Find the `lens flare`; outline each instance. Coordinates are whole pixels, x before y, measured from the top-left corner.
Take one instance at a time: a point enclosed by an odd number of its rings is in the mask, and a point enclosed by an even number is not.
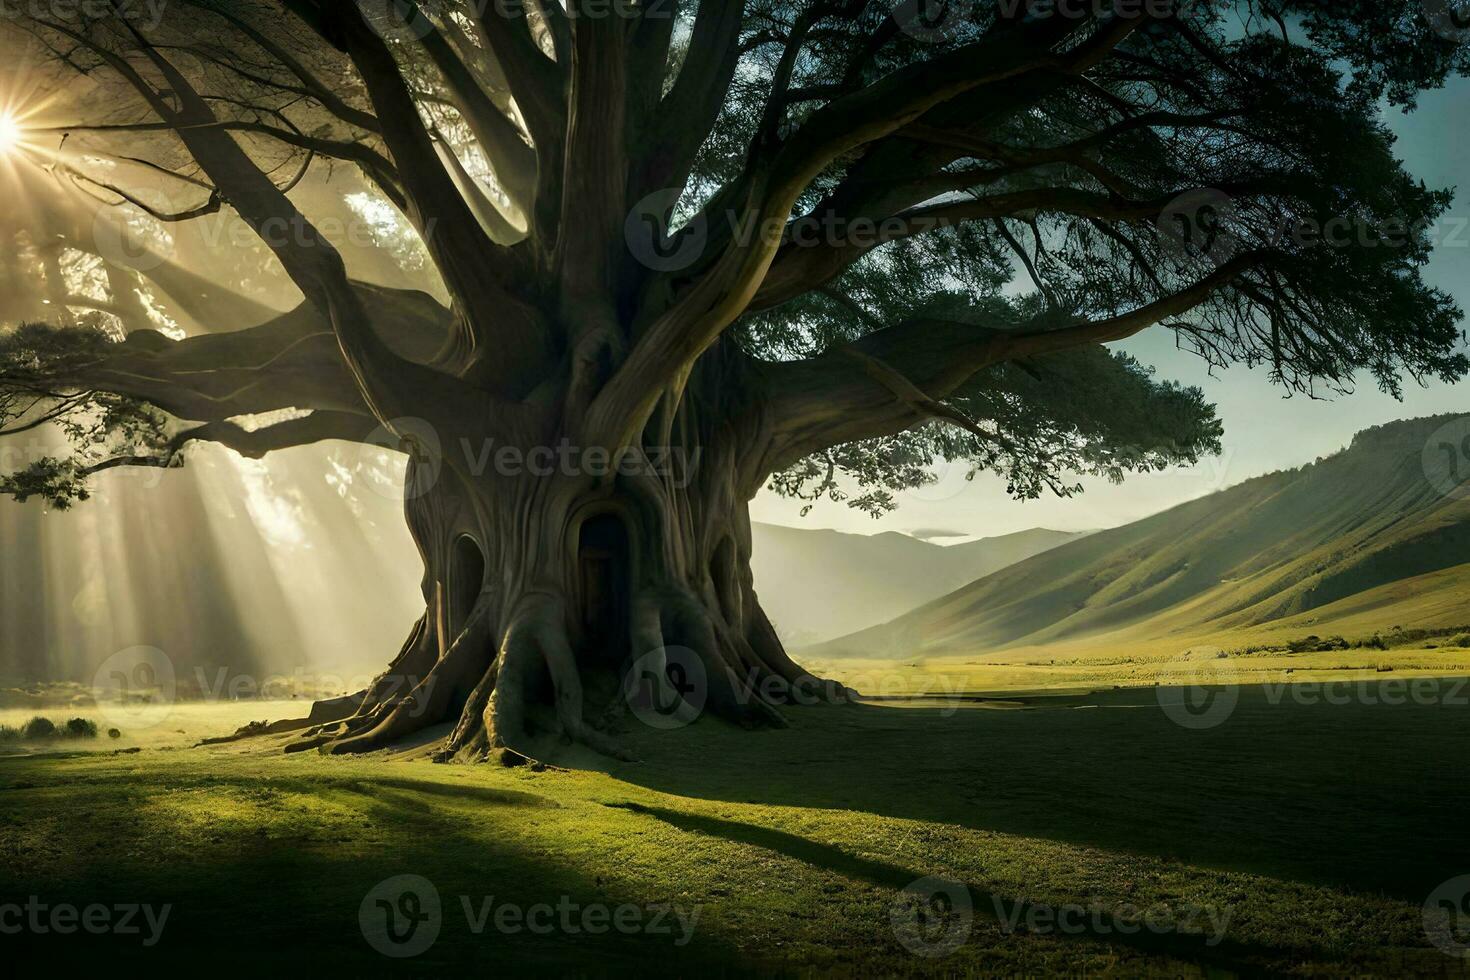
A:
[[[8,113],[0,114],[0,155],[8,155],[14,152],[19,148],[22,138],[22,130],[14,116]]]

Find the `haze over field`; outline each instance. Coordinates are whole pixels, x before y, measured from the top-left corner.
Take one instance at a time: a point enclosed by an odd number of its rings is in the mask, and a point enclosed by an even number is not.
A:
[[[1083,536],[1085,532],[1064,532],[1040,528],[950,545],[938,544],[895,532],[862,535],[821,529],[802,529],[756,523],[753,527],[754,548],[752,566],[756,587],[775,625],[786,641],[795,644],[818,642],[885,621],[1013,563]]]
[[[1178,650],[1205,637],[1226,645],[1260,633],[1366,635],[1399,627],[1451,626],[1470,622],[1470,502],[1460,488],[1460,442],[1470,431],[1470,416],[1441,416],[1393,423],[1358,433],[1347,450],[1300,468],[1270,474],[1122,527],[1098,532],[988,576],[892,621],[824,644],[813,652],[826,656],[923,656],[1037,647],[1062,651],[1102,646],[1121,651]]]

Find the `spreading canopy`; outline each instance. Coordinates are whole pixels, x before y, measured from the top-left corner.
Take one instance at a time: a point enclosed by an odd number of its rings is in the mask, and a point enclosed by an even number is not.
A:
[[[47,291],[49,311],[16,302],[12,320],[43,321],[0,339],[0,433],[62,422],[78,451],[3,478],[6,492],[69,504],[100,466],[172,464],[189,441],[214,440],[254,455],[327,438],[359,439],[405,415],[427,420],[450,440],[473,422],[507,442],[537,438],[553,423],[583,445],[620,449],[653,439],[711,356],[740,394],[729,401],[771,423],[748,472],[787,495],[843,497],[841,473],[858,482],[850,504],[879,512],[941,456],[1004,473],[1013,493],[1069,492],[1070,473],[1120,474],[1192,460],[1218,448],[1219,425],[1198,391],[1164,382],[1106,345],[1158,324],[1213,364],[1264,365],[1283,387],[1308,393],[1346,391],[1362,373],[1393,393],[1402,378],[1461,377],[1457,308],[1418,276],[1449,198],[1406,174],[1377,115],[1470,65],[1455,23],[1415,0],[1129,3],[889,3],[876,0],[576,0],[372,2],[188,0],[156,19],[120,0],[106,16],[8,21],[4,43],[30,65],[25,160],[55,227],[16,250],[7,276]],[[109,241],[228,221],[248,225],[257,240],[231,243],[243,271],[205,297],[195,270]],[[387,262],[333,244],[322,223],[345,167],[355,198],[399,216],[416,241],[383,239]],[[234,294],[283,274],[301,299],[284,315]],[[79,298],[63,260],[107,279]]]

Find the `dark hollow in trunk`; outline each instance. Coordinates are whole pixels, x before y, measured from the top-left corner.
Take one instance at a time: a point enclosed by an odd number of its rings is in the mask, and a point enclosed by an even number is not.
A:
[[[785,724],[777,705],[810,700],[841,700],[848,691],[810,675],[789,658],[753,591],[748,501],[759,488],[766,429],[759,413],[732,411],[727,390],[693,390],[676,413],[622,460],[596,465],[574,453],[538,467],[530,461],[568,441],[554,430],[514,448],[525,465],[503,466],[472,445],[444,446],[443,459],[430,459],[411,441],[405,515],[425,565],[424,612],[391,665],[361,697],[318,707],[287,751],[362,752],[383,748],[432,726],[452,722],[436,757],[457,760],[541,758],[559,741],[580,742],[610,756],[632,758],[614,736],[630,719],[624,679],[652,677],[660,704],[678,698],[747,727]],[[699,666],[668,659],[673,649]]]

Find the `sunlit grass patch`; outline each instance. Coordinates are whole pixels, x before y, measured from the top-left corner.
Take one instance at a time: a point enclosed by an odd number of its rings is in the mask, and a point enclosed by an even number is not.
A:
[[[792,731],[749,734],[706,721],[672,734],[635,734],[644,763],[569,771],[433,765],[384,757],[278,756],[256,746],[39,757],[0,762],[0,892],[174,902],[167,940],[134,964],[158,970],[231,948],[232,967],[259,972],[289,954],[293,966],[375,974],[391,966],[367,945],[357,927],[358,906],[371,887],[394,874],[420,874],[436,886],[446,915],[439,939],[411,968],[430,974],[467,964],[558,973],[696,973],[711,969],[856,974],[1098,972],[1183,975],[1289,968],[1301,973],[1433,973],[1455,965],[1427,942],[1419,919],[1427,890],[1470,857],[1443,816],[1464,808],[1466,731],[1458,715],[1430,708],[1317,710],[1243,702],[1232,722],[1212,733],[1186,732],[1143,706],[1122,703],[1088,712],[865,707],[795,711]],[[668,937],[472,932],[461,905],[556,903],[674,905],[699,912],[692,942],[675,948]],[[912,954],[895,936],[892,910],[907,886],[928,875],[960,883],[973,906],[964,944],[935,962]],[[1047,925],[1059,913],[1086,923],[1079,933]],[[1435,760],[1401,750],[1412,743],[1443,748]],[[1159,933],[1110,934],[1152,918]],[[72,953],[40,945],[54,960]]]

